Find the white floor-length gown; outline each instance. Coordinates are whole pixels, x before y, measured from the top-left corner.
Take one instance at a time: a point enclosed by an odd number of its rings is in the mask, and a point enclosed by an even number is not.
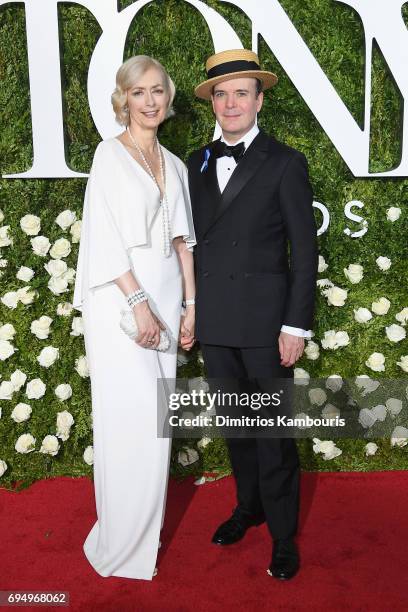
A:
[[[116,137],[100,142],[97,148],[86,190],[73,305],[82,312],[86,351],[91,377],[94,459],[94,480],[97,520],[84,542],[85,556],[101,576],[115,576],[151,580],[155,567],[165,506],[170,454],[170,439],[158,437],[158,401],[165,401],[165,393],[173,389],[171,380],[176,378],[177,341],[180,321],[182,294],[182,280],[178,257],[173,248],[169,257],[165,257],[163,250],[163,231],[159,189],[152,179]],[[150,306],[171,333],[172,339],[170,350],[164,353],[143,348],[128,338],[119,326],[121,309],[129,309],[125,296],[113,281],[131,268],[138,282],[148,296]],[[166,188],[170,217],[171,237],[182,236],[191,250],[195,243],[185,164],[163,147],[165,162]],[[161,378],[170,379],[166,387],[156,382]]]

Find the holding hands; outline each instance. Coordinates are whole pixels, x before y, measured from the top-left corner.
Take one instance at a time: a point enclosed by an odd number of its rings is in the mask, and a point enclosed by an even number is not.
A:
[[[179,338],[179,344],[184,350],[189,351],[193,346],[195,342],[194,332],[195,324],[195,307],[192,305],[187,305],[185,315],[181,316],[181,320]]]

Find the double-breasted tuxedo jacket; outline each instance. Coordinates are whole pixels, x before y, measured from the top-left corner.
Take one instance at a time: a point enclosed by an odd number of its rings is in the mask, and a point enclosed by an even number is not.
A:
[[[189,182],[197,244],[195,251],[196,283],[196,336],[201,343],[234,347],[263,347],[275,344],[282,324],[309,330],[313,322],[318,256],[315,221],[312,207],[313,195],[308,176],[307,160],[303,154],[260,130],[237,165],[222,194],[218,185],[216,170],[216,157],[213,151],[214,142],[193,153],[188,160]]]

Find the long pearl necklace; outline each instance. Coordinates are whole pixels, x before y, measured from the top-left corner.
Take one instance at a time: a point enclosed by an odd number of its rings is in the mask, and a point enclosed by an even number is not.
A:
[[[170,221],[165,179],[164,166],[164,158],[162,150],[157,138],[155,141],[159,153],[160,175],[163,187],[163,196],[160,201],[162,212],[163,240],[163,250],[165,257],[169,257],[171,250],[171,234]],[[157,186],[160,193],[160,187],[151,167],[141,149],[134,139],[128,126],[127,131],[131,141],[138,152],[150,176]]]

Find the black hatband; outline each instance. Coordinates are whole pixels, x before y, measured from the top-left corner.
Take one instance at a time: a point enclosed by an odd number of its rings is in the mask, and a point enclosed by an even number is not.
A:
[[[210,69],[207,74],[209,79],[231,73],[239,72],[243,72],[251,70],[259,70],[260,68],[258,64],[254,61],[236,60],[234,61],[226,62],[218,65]]]

